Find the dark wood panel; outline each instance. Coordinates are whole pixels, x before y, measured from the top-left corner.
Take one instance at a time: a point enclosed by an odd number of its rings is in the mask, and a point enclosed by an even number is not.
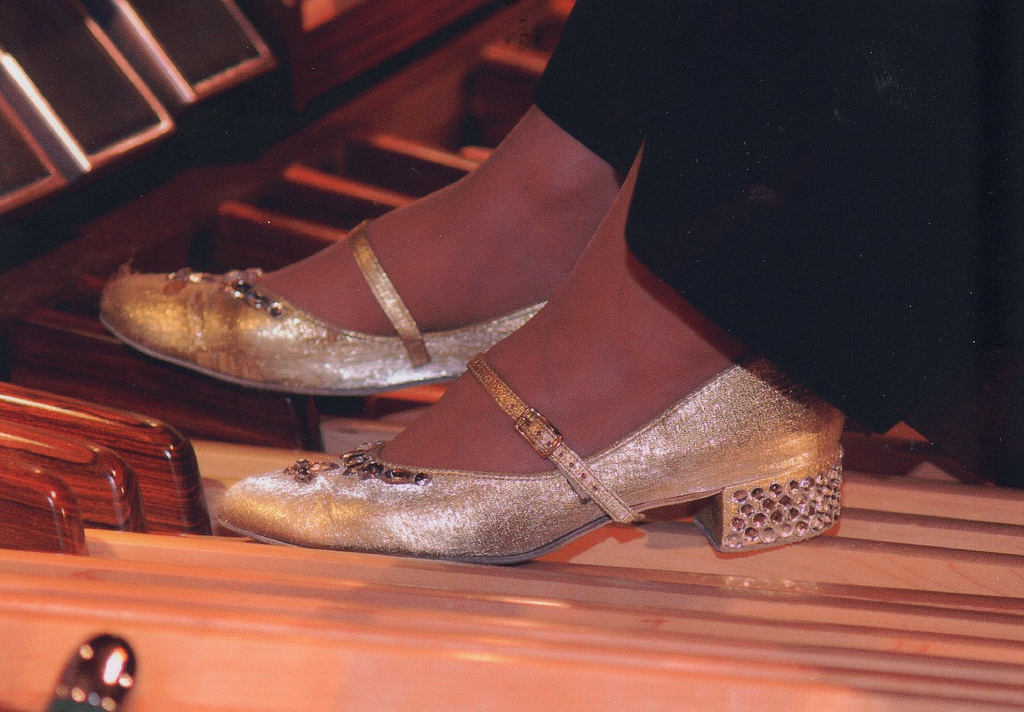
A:
[[[73,554],[87,554],[82,516],[76,499],[69,487],[57,477],[41,472],[37,468],[16,461],[0,460],[0,548]]]
[[[126,531],[146,532],[145,520],[137,478],[126,462],[110,449],[68,436],[61,436],[8,421],[0,421],[0,460],[19,464],[43,473],[59,477],[72,489],[79,504],[84,525]]]
[[[131,466],[138,477],[149,532],[210,533],[210,524],[194,452],[188,440],[172,427],[156,419],[106,407],[62,395],[53,394],[0,382],[0,418],[55,433],[77,437],[111,448]]]

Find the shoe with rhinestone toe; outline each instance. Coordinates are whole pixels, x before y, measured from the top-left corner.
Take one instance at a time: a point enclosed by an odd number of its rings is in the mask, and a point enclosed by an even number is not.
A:
[[[267,390],[313,395],[365,395],[407,386],[451,380],[465,371],[466,360],[517,330],[541,308],[540,303],[491,320],[452,330],[422,333],[369,246],[365,221],[350,232],[348,239],[356,261],[373,294],[394,327],[396,336],[379,336],[338,328],[254,284],[260,270],[233,271],[219,276],[184,269],[171,274],[139,274],[124,270],[105,285],[101,300],[101,321],[118,338],[143,353],[232,383]]]
[[[696,518],[715,548],[725,552],[739,552],[800,541],[823,533],[838,521],[840,506],[842,414],[757,359],[727,369],[654,420],[598,453],[584,459],[574,452],[551,423],[523,401],[480,355],[470,361],[469,370],[512,421],[512,426],[554,469],[534,475],[411,467],[386,461],[380,443],[360,447],[331,462],[300,461],[287,469],[243,479],[226,492],[218,513],[224,527],[262,541],[310,547],[500,564],[533,559],[607,522],[640,523],[646,510],[681,502],[709,499]]]

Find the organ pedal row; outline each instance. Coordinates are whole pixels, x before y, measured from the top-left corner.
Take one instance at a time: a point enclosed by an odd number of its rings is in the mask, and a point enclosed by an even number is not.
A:
[[[529,564],[494,567],[260,545],[222,533],[209,518],[223,489],[242,476],[340,452],[360,441],[390,437],[444,390],[436,386],[357,400],[255,393],[139,356],[105,334],[95,318],[99,288],[123,255],[113,253],[75,273],[65,288],[23,307],[6,329],[8,383],[0,384],[0,546],[0,706],[37,710],[50,698],[62,659],[82,641],[104,631],[128,639],[140,659],[131,710],[477,709],[697,709],[1002,710],[1020,708],[1024,684],[1024,493],[986,487],[905,430],[884,437],[847,432],[842,523],[825,537],[763,553],[726,556],[710,549],[683,506],[642,527],[605,526]],[[196,196],[206,212],[179,217],[168,235],[143,235],[127,247],[140,269],[278,267],[342,239],[354,224],[450,183],[474,169],[524,108],[568,6],[565,2],[509,4],[247,165],[199,169],[84,227],[82,242],[103,228],[128,232],[134,210],[153,223],[159,207],[180,207],[184,182],[219,186],[215,198]],[[404,133],[381,117],[408,115],[424,85],[440,93],[464,86],[451,119],[484,147],[436,139],[459,132],[429,125]]]

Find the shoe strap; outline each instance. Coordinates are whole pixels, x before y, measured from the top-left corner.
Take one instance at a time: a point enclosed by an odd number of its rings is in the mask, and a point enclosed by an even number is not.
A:
[[[375,254],[369,242],[366,230],[369,220],[362,222],[349,232],[348,239],[355,261],[378,303],[393,326],[408,353],[411,362],[414,367],[426,365],[430,360],[423,337],[416,323]]]
[[[614,522],[627,523],[638,521],[643,516],[633,510],[614,492],[603,484],[579,455],[565,444],[559,431],[547,418],[526,403],[499,375],[484,358],[482,353],[469,360],[468,369],[497,404],[514,422],[515,429],[540,456],[551,461],[566,478],[569,484],[584,503],[594,501]]]

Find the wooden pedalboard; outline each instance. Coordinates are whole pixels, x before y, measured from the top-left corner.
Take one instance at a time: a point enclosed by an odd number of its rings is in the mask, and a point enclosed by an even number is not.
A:
[[[101,332],[94,317],[101,281],[129,256],[140,269],[275,267],[341,239],[352,225],[457,179],[473,169],[525,108],[549,47],[567,4],[529,2],[507,7],[249,164],[190,170],[135,202],[82,226],[81,237],[37,265],[2,278],[5,290],[21,284],[35,297],[20,304],[6,334],[14,405],[29,386],[105,404],[80,406],[93,415],[123,408],[148,414],[126,420],[152,424],[145,452],[174,451],[175,462],[133,459],[127,436],[88,446],[58,433],[10,429],[0,461],[18,463],[0,473],[20,513],[64,509],[75,515],[51,523],[38,548],[84,555],[16,550],[22,538],[0,549],[0,705],[28,711],[45,705],[63,661],[87,638],[104,631],[128,638],[140,658],[132,710],[494,709],[659,709],[1018,710],[1024,695],[1024,493],[962,483],[969,475],[905,431],[882,437],[847,432],[843,519],[835,531],[799,545],[745,555],[714,553],[682,508],[642,527],[606,526],[534,562],[507,568],[260,545],[234,537],[196,534],[196,512],[213,511],[224,488],[245,475],[286,466],[324,439],[329,452],[398,432],[419,406],[437,398],[440,386],[365,399],[291,399],[234,388],[136,355]],[[33,501],[31,467],[62,467],[74,485]],[[69,278],[32,293],[33,276],[63,271]]]

